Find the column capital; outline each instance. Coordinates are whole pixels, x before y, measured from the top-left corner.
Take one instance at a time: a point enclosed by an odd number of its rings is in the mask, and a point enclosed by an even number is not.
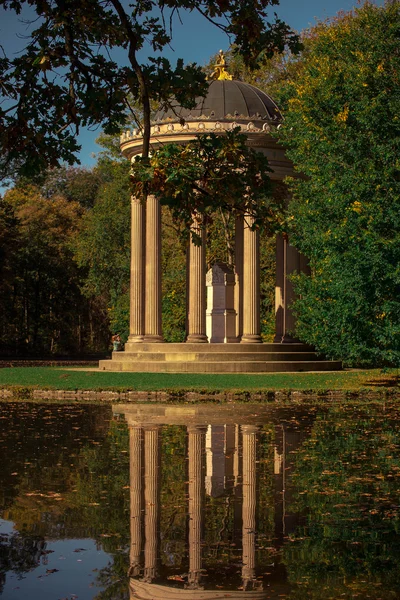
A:
[[[141,429],[142,428],[144,432],[149,432],[154,431],[158,432],[160,430],[161,426],[162,425],[150,423],[144,423],[142,424],[141,425]]]

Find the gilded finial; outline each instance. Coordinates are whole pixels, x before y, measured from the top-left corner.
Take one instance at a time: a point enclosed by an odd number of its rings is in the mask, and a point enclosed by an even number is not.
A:
[[[226,71],[226,62],[224,54],[222,50],[220,50],[218,55],[217,60],[214,66],[214,70],[208,78],[210,80],[233,80],[232,76]]]

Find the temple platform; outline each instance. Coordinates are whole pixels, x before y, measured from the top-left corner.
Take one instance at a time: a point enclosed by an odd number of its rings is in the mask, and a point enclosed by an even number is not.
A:
[[[173,373],[246,373],[326,371],[334,371],[343,369],[340,361],[330,361],[321,357],[308,346],[300,343],[227,344],[219,343],[212,344],[202,343],[127,343],[124,351],[113,352],[111,360],[102,360],[99,364],[100,370],[134,372]]]

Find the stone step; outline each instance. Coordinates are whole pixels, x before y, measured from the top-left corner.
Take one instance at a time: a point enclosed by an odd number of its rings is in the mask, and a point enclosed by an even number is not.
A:
[[[267,373],[278,372],[325,371],[330,371],[341,370],[342,366],[339,361],[328,361],[324,360],[306,361],[221,361],[217,362],[207,361],[195,361],[191,362],[185,361],[177,362],[155,361],[144,362],[123,360],[119,361],[115,360],[103,360],[99,362],[99,370],[113,371],[167,373]]]
[[[243,352],[229,352],[231,353],[221,352],[204,353],[198,352],[170,352],[166,353],[162,352],[158,353],[154,352],[142,352],[113,352],[112,359],[118,361],[142,361],[191,362],[195,361],[206,362],[210,361],[214,362],[235,361],[253,362],[254,361],[316,361],[323,360],[314,352]]]
[[[135,353],[140,352],[168,353],[179,352],[185,353],[190,352],[208,353],[219,352],[227,353],[246,352],[312,352],[314,349],[310,346],[300,343],[275,343],[247,344],[229,343],[227,344],[221,343],[131,343],[127,342],[125,345],[125,352],[131,352]]]

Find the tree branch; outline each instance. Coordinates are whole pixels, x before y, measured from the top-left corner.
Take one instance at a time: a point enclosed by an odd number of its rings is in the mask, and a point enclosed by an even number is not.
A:
[[[111,0],[111,4],[113,5],[124,28],[129,41],[129,47],[128,54],[129,60],[137,78],[139,84],[140,96],[143,108],[143,144],[142,157],[146,159],[149,155],[150,143],[150,120],[151,116],[150,99],[147,84],[142,69],[137,60],[136,56],[138,41],[128,16],[119,0]]]

